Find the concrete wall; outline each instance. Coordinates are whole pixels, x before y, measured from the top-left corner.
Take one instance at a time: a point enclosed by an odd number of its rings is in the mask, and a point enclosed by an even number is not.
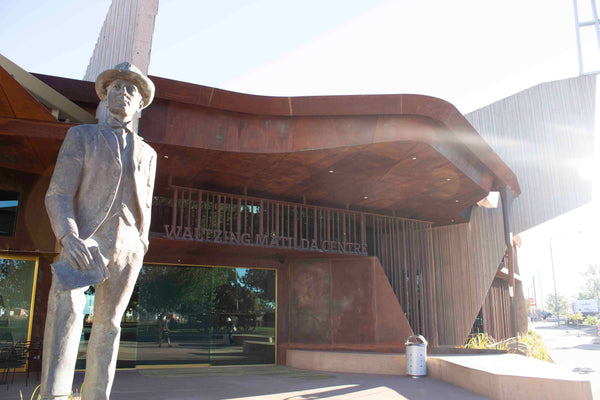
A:
[[[142,72],[147,73],[150,60],[152,41],[156,15],[158,11],[158,0],[113,0],[108,12],[86,71],[84,80],[94,81],[101,72],[114,66],[119,63],[127,61],[137,66]]]

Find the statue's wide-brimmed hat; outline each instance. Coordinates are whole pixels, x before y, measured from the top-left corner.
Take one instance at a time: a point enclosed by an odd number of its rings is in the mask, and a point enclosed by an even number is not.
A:
[[[101,73],[98,77],[95,84],[95,89],[98,96],[102,101],[107,93],[107,87],[114,81],[120,79],[135,83],[142,96],[144,104],[142,109],[147,107],[153,100],[155,91],[155,87],[152,81],[148,78],[134,65],[128,62],[124,62],[117,65],[112,69],[107,70]]]

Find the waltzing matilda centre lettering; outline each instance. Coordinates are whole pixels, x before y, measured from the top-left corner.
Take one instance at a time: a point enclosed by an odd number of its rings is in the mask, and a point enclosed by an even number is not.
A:
[[[167,239],[174,240],[190,240],[202,242],[222,243],[236,245],[254,246],[312,251],[320,252],[350,254],[359,255],[367,255],[367,244],[363,243],[334,241],[334,240],[298,239],[294,237],[280,236],[273,234],[255,234],[253,238],[250,233],[239,233],[231,231],[227,231],[208,229],[202,229],[182,226],[164,225],[165,234]]]

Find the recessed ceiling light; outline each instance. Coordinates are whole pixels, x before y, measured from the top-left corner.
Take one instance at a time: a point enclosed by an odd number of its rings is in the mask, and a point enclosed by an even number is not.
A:
[[[446,181],[451,181],[451,178],[446,178]]]
[[[453,223],[456,221],[453,219],[450,221]]]
[[[164,155],[163,157],[164,159],[168,159],[170,157],[168,155]]]
[[[335,172],[334,170],[329,170],[328,172],[331,174]]]
[[[416,157],[412,157],[412,160],[416,160],[417,158]]]
[[[460,202],[458,201],[460,200],[455,200],[456,203]]]
[[[367,199],[368,199],[368,196],[365,196],[362,198]]]

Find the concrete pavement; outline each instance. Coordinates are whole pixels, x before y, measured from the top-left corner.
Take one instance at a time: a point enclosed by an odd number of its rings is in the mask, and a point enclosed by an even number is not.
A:
[[[376,400],[399,399],[432,399],[465,400],[486,399],[486,397],[429,377],[414,379],[400,376],[336,373],[301,370],[280,366],[247,367],[176,368],[172,369],[117,370],[111,400],[209,400],[224,399],[234,400],[246,399],[257,400],[342,399],[361,399]],[[29,399],[36,383],[26,388],[23,379],[19,378],[7,392],[5,386],[0,386],[0,399],[10,399],[19,400],[19,389],[23,390],[23,399]],[[76,386],[81,385],[83,374],[78,372],[75,381]]]
[[[557,328],[556,321],[552,322],[539,321],[531,324],[532,328],[538,333],[549,348],[550,355],[555,363],[583,376],[591,381],[594,399],[600,399],[600,344],[599,337],[596,336],[597,328],[593,326],[580,325],[579,329],[570,325],[567,329],[564,325]]]

